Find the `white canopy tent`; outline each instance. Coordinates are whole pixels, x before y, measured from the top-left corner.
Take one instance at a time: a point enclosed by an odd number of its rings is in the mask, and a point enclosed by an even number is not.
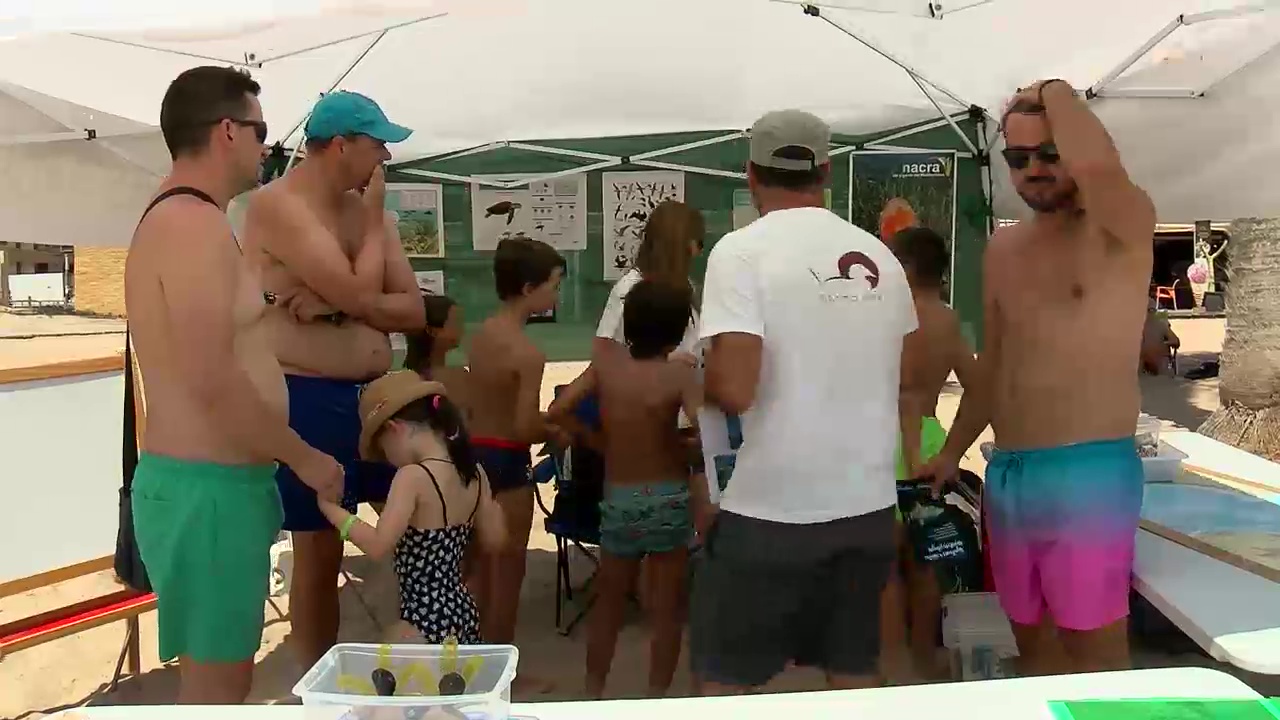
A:
[[[96,111],[0,81],[0,169],[0,241],[89,246],[126,244],[138,215],[169,166],[169,156],[156,127]]]
[[[508,140],[555,137],[588,137],[747,127],[764,110],[788,106],[806,107],[830,120],[836,132],[867,133],[966,110],[967,102],[935,92],[936,102],[924,96],[910,76],[878,52],[805,15],[797,5],[766,0],[651,0],[641,3],[612,0],[437,0],[289,18],[220,30],[89,33],[34,37],[0,44],[0,76],[14,83],[153,125],[165,86],[181,70],[197,64],[234,64],[249,68],[264,83],[263,108],[275,140],[288,140],[318,95],[333,86],[364,92],[378,100],[393,119],[415,128],[415,136],[395,149],[397,162]],[[883,15],[902,22],[936,22],[919,16],[930,3],[911,1],[912,13]],[[865,11],[827,10],[845,28]],[[813,74],[797,77],[791,59],[802,56]],[[862,0],[861,5],[887,5],[886,0]]]
[[[1013,89],[1037,77],[1060,76],[1086,87],[1111,71],[1183,11],[1219,10],[1231,2],[1210,0],[1080,0],[1062,4],[1030,0],[958,0],[952,3],[882,0],[824,0],[820,18],[811,17],[793,0],[403,0],[214,28],[46,35],[0,43],[0,79],[153,127],[164,88],[179,71],[203,63],[247,67],[264,83],[263,106],[274,140],[293,141],[314,99],[336,86],[376,97],[393,119],[417,130],[411,140],[394,148],[396,162],[536,138],[579,138],[747,127],[760,113],[781,107],[804,107],[826,118],[836,132],[861,135],[965,111],[972,104],[995,110]],[[1189,188],[1198,188],[1199,209],[1276,210],[1254,182],[1255,198],[1230,202],[1190,173],[1178,178],[1166,170],[1192,138],[1219,164],[1218,176],[1240,175],[1238,165],[1266,165],[1216,151],[1209,122],[1220,110],[1199,113],[1182,133],[1165,126],[1153,134],[1154,103],[1197,103],[1201,100],[1106,99],[1155,71],[1143,60],[1107,83],[1099,105],[1138,180],[1151,191],[1162,211],[1184,219]],[[1016,213],[1021,203],[1003,187],[1006,174],[997,156],[993,162],[998,214]],[[1251,137],[1273,133],[1265,111],[1252,114]],[[1239,55],[1245,45],[1234,35],[1208,46]],[[1166,75],[1175,64],[1167,59],[1158,64]],[[1261,13],[1245,21],[1256,31]],[[1216,61],[1199,63],[1201,77]],[[1232,76],[1216,88],[1223,89],[1240,78]],[[602,167],[619,159],[600,157]]]
[[[1090,104],[1109,129],[1134,179],[1154,197],[1161,222],[1280,216],[1280,195],[1274,192],[1267,172],[1280,164],[1280,82],[1280,3],[1275,0],[1076,0],[1057,4],[1036,0],[998,0],[933,23],[895,24],[869,14],[859,25],[864,36],[893,48],[904,62],[927,70],[932,78],[997,114],[1009,92],[1038,78],[1060,77],[1094,96]],[[1008,184],[1008,172],[993,139],[994,206],[998,217],[1023,217],[1028,210]]]

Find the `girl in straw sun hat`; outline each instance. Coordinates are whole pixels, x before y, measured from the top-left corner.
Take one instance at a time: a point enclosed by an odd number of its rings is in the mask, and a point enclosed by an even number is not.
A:
[[[502,546],[504,528],[500,509],[493,498],[486,475],[475,460],[459,409],[450,401],[441,383],[422,380],[416,372],[402,371],[383,376],[366,386],[358,405],[362,424],[359,448],[364,460],[387,461],[399,468],[376,526],[369,525],[337,505],[321,501],[321,510],[342,535],[374,559],[394,552],[393,564],[400,586],[402,622],[394,635],[400,640],[420,638],[430,644],[442,644],[449,636],[464,644],[480,643],[477,607],[462,581],[462,556],[474,530],[481,544],[492,549]]]

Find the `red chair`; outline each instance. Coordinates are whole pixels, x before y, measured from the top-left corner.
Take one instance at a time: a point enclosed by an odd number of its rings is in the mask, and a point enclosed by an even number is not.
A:
[[[1168,300],[1171,304],[1173,310],[1177,310],[1176,287],[1180,280],[1175,280],[1171,286],[1153,286],[1154,292],[1154,298],[1156,305],[1156,309],[1163,309],[1160,304],[1161,300]]]

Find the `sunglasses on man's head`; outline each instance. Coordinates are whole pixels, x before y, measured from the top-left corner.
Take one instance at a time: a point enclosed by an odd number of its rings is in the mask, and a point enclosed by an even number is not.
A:
[[[1047,142],[1034,147],[1007,147],[1002,150],[1002,154],[1007,164],[1011,169],[1022,170],[1029,166],[1032,158],[1035,157],[1042,164],[1051,165],[1059,162],[1060,156],[1055,144],[1051,142]]]

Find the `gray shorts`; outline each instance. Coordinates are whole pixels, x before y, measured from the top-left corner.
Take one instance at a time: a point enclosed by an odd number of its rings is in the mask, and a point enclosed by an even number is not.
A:
[[[721,511],[708,535],[694,576],[690,613],[691,668],[704,681],[739,687],[761,687],[793,660],[797,665],[818,667],[831,674],[854,676],[875,675],[880,651],[880,597],[896,558],[893,506],[861,516],[813,524],[777,523]]]

